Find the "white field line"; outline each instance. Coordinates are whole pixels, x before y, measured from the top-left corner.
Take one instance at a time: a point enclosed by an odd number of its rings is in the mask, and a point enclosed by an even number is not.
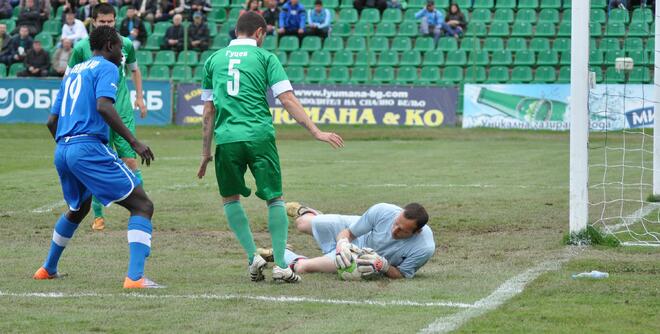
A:
[[[545,272],[557,270],[574,255],[577,248],[569,247],[567,252],[558,259],[543,262],[536,266],[506,281],[488,296],[474,303],[474,308],[465,309],[454,314],[447,316],[438,318],[432,323],[420,331],[420,333],[447,333],[457,329],[471,319],[482,315],[497,308],[516,295],[522,292],[526,285],[537,278]]]
[[[645,217],[656,209],[660,209],[660,203],[650,203],[639,209],[630,215],[622,218],[624,222],[610,226],[605,227],[611,232],[615,232],[628,226],[632,225]]]
[[[4,291],[0,291],[0,297],[37,298],[67,298],[71,299],[82,298],[133,298],[156,299],[197,299],[220,300],[250,300],[267,302],[288,303],[312,303],[342,305],[377,306],[385,307],[394,306],[433,307],[468,308],[476,307],[472,304],[445,301],[433,302],[420,302],[404,300],[385,301],[369,300],[356,300],[324,299],[308,297],[274,296],[241,295],[235,294],[208,294],[174,295],[144,294],[137,293],[115,294],[85,293],[63,293],[59,292],[39,293],[13,293]]]
[[[386,183],[382,184],[377,184],[363,185],[364,187],[375,188],[403,188],[407,187],[424,188],[508,188],[531,189],[568,189],[568,185],[562,186],[540,185],[504,185],[482,184],[438,184],[434,183],[420,184],[397,184]]]

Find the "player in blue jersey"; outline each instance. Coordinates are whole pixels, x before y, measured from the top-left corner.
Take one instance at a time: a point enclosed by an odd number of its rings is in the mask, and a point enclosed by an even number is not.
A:
[[[307,258],[286,250],[285,261],[296,273],[325,272],[334,272],[356,264],[355,276],[344,279],[363,278],[368,279],[384,276],[391,278],[412,278],[415,274],[434,254],[435,248],[433,233],[427,224],[429,217],[424,207],[417,203],[411,203],[402,208],[395,205],[383,203],[377,204],[368,209],[362,216],[324,214],[295,202],[286,203],[288,215],[295,219],[296,226],[299,231],[313,236],[325,257]],[[268,257],[269,250],[260,249],[259,252]]]
[[[122,42],[114,27],[98,27],[90,35],[90,45],[94,55],[91,59],[76,65],[63,80],[55,102],[52,107],[47,126],[56,142],[54,161],[60,180],[64,197],[69,207],[68,211],[60,217],[55,226],[49,252],[43,266],[32,277],[39,280],[58,278],[62,276],[57,269],[59,258],[81,222],[88,213],[93,195],[106,207],[116,202],[130,211],[128,224],[129,262],[127,276],[124,281],[124,288],[152,288],[163,287],[144,277],[145,262],[150,253],[152,226],[153,205],[143,189],[140,181],[112,149],[107,146],[109,138],[109,127],[127,141],[147,165],[155,158],[149,147],[138,141],[123,123],[113,105],[116,99],[119,77],[118,67],[122,59]]]

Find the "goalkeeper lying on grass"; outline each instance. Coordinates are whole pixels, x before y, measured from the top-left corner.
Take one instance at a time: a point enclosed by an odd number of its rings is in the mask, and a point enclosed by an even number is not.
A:
[[[384,275],[390,278],[412,278],[415,274],[429,259],[436,250],[432,231],[426,224],[428,220],[428,214],[420,204],[414,203],[408,204],[403,209],[395,205],[382,203],[374,205],[361,216],[353,216],[330,214],[322,214],[316,210],[292,202],[286,204],[288,215],[294,219],[298,230],[314,237],[325,256],[313,258],[309,258],[296,254],[287,248],[284,261],[297,273],[326,272],[339,273],[339,277],[345,280],[378,278]],[[259,249],[260,253],[267,259],[269,250]]]

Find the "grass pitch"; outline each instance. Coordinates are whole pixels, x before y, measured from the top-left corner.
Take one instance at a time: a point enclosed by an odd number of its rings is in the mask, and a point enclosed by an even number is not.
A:
[[[268,281],[256,284],[247,281],[245,256],[226,224],[212,171],[203,181],[195,178],[202,138],[198,128],[140,128],[138,134],[156,153],[156,162],[143,170],[145,187],[155,204],[153,249],[145,272],[168,289],[128,295],[121,288],[128,258],[125,234],[127,212],[116,205],[107,210],[107,231],[92,233],[88,217],[68,246],[60,263],[60,271],[70,274],[65,280],[34,281],[29,277],[40,266],[48,250],[53,223],[65,208],[52,160],[53,144],[44,126],[1,125],[0,130],[0,310],[0,332],[89,332],[116,333],[139,332],[178,333],[185,332],[290,333],[407,333],[420,331],[439,318],[457,314],[465,308],[446,306],[406,306],[393,303],[455,303],[472,304],[488,296],[505,281],[563,251],[562,237],[568,230],[568,133],[446,129],[415,129],[372,127],[336,127],[348,146],[336,152],[324,144],[312,141],[301,128],[278,127],[278,139],[286,200],[302,201],[327,213],[362,214],[372,203],[387,202],[401,205],[417,200],[429,209],[437,246],[436,254],[412,281],[342,282],[328,274],[307,274],[300,285],[277,285]],[[581,251],[558,271],[548,272],[530,284],[524,292],[493,311],[467,321],[458,332],[631,332],[660,332],[660,253],[658,249],[630,248],[608,249],[595,247]],[[265,204],[253,196],[243,201],[259,246],[268,246]],[[311,256],[321,255],[311,237],[299,234],[291,226],[289,240],[297,252]],[[594,269],[610,272],[610,279],[599,281],[572,280],[569,274]],[[309,298],[298,303],[251,299],[247,296]],[[322,303],[314,299],[354,301],[352,305]],[[60,293],[63,298],[43,298],[34,293]],[[360,304],[364,300],[383,302],[388,306]],[[603,141],[602,136],[591,136],[594,142]]]

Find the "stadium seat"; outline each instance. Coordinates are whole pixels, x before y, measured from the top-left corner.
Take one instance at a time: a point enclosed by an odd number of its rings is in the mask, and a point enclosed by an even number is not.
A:
[[[158,51],[156,54],[153,64],[156,65],[163,65],[170,66],[174,64],[175,62],[175,55],[174,51],[164,50],[166,51]]]
[[[471,37],[466,37],[461,40],[461,41],[460,49],[467,52],[472,51],[476,51],[481,50],[481,43],[479,38]]]
[[[426,66],[440,66],[444,64],[445,59],[444,54],[442,51],[438,50],[434,50],[425,53],[423,59],[423,65]]]
[[[607,13],[605,10],[592,8],[590,11],[590,22],[593,22],[603,24],[607,22]],[[566,21],[566,17],[565,16],[564,21]]]
[[[338,8],[342,9],[349,8],[354,8],[353,0],[341,0],[340,7]]]
[[[420,73],[419,82],[423,84],[429,84],[438,82],[440,79],[440,72],[438,67],[436,66],[425,66],[421,68]]]
[[[321,50],[317,50],[312,53],[310,61],[310,66],[328,66],[331,64],[332,60],[331,53],[327,51]]]
[[[328,76],[327,81],[331,83],[348,83],[350,78],[349,73],[348,67],[344,66],[332,66],[329,71],[329,75]]]
[[[42,32],[55,36],[60,36],[61,34],[61,29],[63,25],[61,21],[56,19],[52,19],[47,21],[43,24]],[[13,26],[10,30],[10,28],[11,27],[7,26],[7,31],[10,32],[15,28]],[[7,24],[5,20],[1,23]]]
[[[556,33],[556,27],[554,23],[548,22],[540,22],[536,27],[536,29],[535,36],[544,37],[554,37]]]
[[[170,74],[169,67],[165,65],[154,65],[149,68],[149,72],[148,75],[149,79],[164,80],[169,80],[170,78]]]
[[[629,37],[624,40],[624,50],[628,51],[643,50],[644,48],[644,44],[642,39],[641,38],[633,37]]]
[[[372,66],[376,65],[377,61],[377,56],[375,52],[371,51],[365,51],[364,50],[356,52],[355,57],[354,65],[357,66]]]
[[[273,52],[276,56],[280,62],[281,65],[286,66],[288,62],[288,57],[286,52],[285,51],[277,50],[278,51],[273,51]]]
[[[642,65],[645,66],[650,64],[653,63],[649,61],[653,58],[649,58],[649,53],[645,50],[637,50],[633,51],[630,51],[627,53],[628,57],[632,58],[634,66],[638,66]],[[654,53],[655,52],[650,53],[653,55]]]
[[[468,25],[465,34],[465,36],[475,36],[479,37],[488,35],[488,31],[486,23],[482,22],[473,22]]]
[[[478,9],[486,9],[491,10],[494,6],[495,0],[486,0],[474,1],[470,0],[467,4],[472,5],[473,9],[477,10]]]
[[[447,52],[445,63],[446,65],[450,66],[452,65],[463,66],[467,64],[467,57],[465,52],[460,50],[454,50],[456,51],[451,51]]]
[[[570,83],[570,67],[568,66],[562,66],[559,71],[559,75],[557,79],[557,83]]]
[[[649,29],[649,25],[645,23],[641,23],[637,22],[629,25],[629,29],[628,36],[648,37],[653,38],[654,36],[654,30]]]
[[[525,38],[517,37],[513,37],[515,38],[509,38],[507,41],[507,50],[515,52],[518,51],[527,50],[527,42]]]
[[[516,17],[515,22],[524,22],[531,23],[533,24],[537,22],[537,15],[535,10],[533,9],[519,9],[517,13],[516,12]]]
[[[497,37],[508,37],[510,34],[509,29],[509,25],[505,22],[493,22],[493,24],[491,24],[490,31],[490,35],[488,36]]]
[[[354,27],[353,36],[360,36],[369,37],[374,35],[374,27],[372,23],[359,21]]]
[[[592,7],[590,8],[603,8],[607,7],[609,0],[591,0],[590,6]],[[580,0],[575,0],[578,1]]]
[[[472,13],[471,19],[470,21],[471,23],[475,22],[479,22],[488,23],[491,21],[491,15],[492,15],[490,10],[485,8],[478,8],[480,9],[475,9]]]
[[[0,63],[0,78],[6,77],[7,75],[7,68],[5,64],[4,63]]]
[[[464,75],[465,82],[472,83],[481,83],[485,81],[486,81],[486,71],[485,67],[479,66],[468,66],[465,72],[465,77]]]
[[[491,65],[498,65],[507,66],[513,64],[513,60],[511,51],[505,50],[501,50],[497,51],[493,51],[492,54]]]
[[[327,78],[326,67],[322,66],[313,66],[308,69],[308,70],[305,81],[309,83],[320,83],[325,82]]]
[[[609,22],[606,26],[605,32],[605,36],[612,37],[621,37],[625,36],[626,32],[626,27],[624,23],[616,22]]]
[[[425,52],[430,51],[435,49],[435,45],[434,41],[432,37],[417,37],[415,41],[415,43],[414,50],[422,52]]]
[[[287,66],[285,70],[289,79],[292,83],[303,83],[305,79],[304,71],[304,67],[294,66]]]
[[[612,50],[614,51],[609,51],[605,52],[605,64],[608,65],[615,65],[616,61],[616,58],[620,58],[625,56],[625,52],[621,50]]]
[[[593,37],[598,37],[602,36],[602,27],[600,23],[592,22],[590,22],[589,25],[590,36]]]
[[[559,59],[558,54],[556,51],[550,50],[546,50],[544,51],[538,52],[537,59],[537,65],[551,65],[555,66],[555,65],[559,64]]]
[[[438,42],[437,49],[443,51],[453,51],[458,49],[458,43],[456,39],[452,38],[442,38],[438,40]]]
[[[511,32],[511,36],[514,37],[518,36],[519,37],[527,37],[532,35],[533,33],[533,27],[531,23],[527,22],[519,22],[517,21],[513,24]]]
[[[444,69],[442,78],[442,82],[450,84],[452,84],[460,82],[464,80],[463,70],[461,67],[457,66],[449,66],[445,68]]]
[[[54,37],[49,34],[45,33],[38,33],[34,38],[34,40],[39,41],[41,42],[43,49],[48,50],[52,49],[54,47],[53,38]]]
[[[646,49],[649,50],[655,50],[655,39],[653,38],[649,38],[648,40],[647,38]]]
[[[262,48],[267,49],[265,50],[271,51],[275,50],[277,47],[277,37],[275,36],[266,36],[262,45]]]
[[[539,7],[539,5],[538,0],[518,0],[518,8],[521,9],[535,9]]]
[[[591,49],[590,51],[589,58],[589,64],[592,65],[602,65],[604,62],[603,52],[596,50]]]
[[[352,31],[351,24],[343,22],[336,22],[338,23],[333,23],[332,36],[329,37],[347,37],[351,35]]]
[[[211,3],[214,9],[215,8],[228,8],[230,5],[230,1],[228,0],[212,0]]]
[[[379,36],[369,39],[368,44],[369,50],[379,52],[381,52],[389,50],[389,42],[387,38],[382,36]]]
[[[399,25],[399,30],[398,35],[400,36],[411,37],[415,37],[419,34],[417,22],[412,22],[408,21],[410,22],[403,22],[403,23]]]
[[[234,8],[241,9],[245,7],[245,2],[242,0],[231,0],[230,3],[230,8]]]
[[[308,52],[307,51],[299,50],[295,50],[289,54],[288,61],[288,66],[305,66],[309,65],[309,61],[310,61]]]
[[[471,68],[473,65],[484,66],[488,65],[490,61],[489,57],[489,53],[486,51],[474,51],[469,53],[467,63],[468,64],[469,64]]]
[[[631,23],[643,23],[648,24],[653,22],[654,21],[653,14],[652,10],[651,10],[647,8],[637,8],[633,11]]]
[[[541,37],[534,37],[530,42],[529,46],[529,50],[533,51],[538,52],[551,49],[550,48],[550,43],[549,39]]]
[[[501,8],[496,10],[492,20],[495,22],[503,22],[509,24],[514,22],[514,13],[512,9],[506,8]]]
[[[335,9],[339,8],[340,5],[339,0],[324,0],[323,2],[323,6],[326,8],[331,9],[331,12],[334,12]]]
[[[391,50],[398,51],[404,51],[411,50],[412,48],[412,42],[410,38],[409,37],[397,36],[399,37],[395,37],[392,41]]]
[[[191,65],[189,66],[195,65],[199,62],[198,55],[197,51],[192,51],[188,50],[190,51],[182,51],[178,54],[177,61],[176,65]]]
[[[139,50],[137,51],[136,52],[136,59],[139,65],[151,65],[153,62],[153,56],[151,51]]]
[[[556,71],[554,67],[552,66],[541,66],[536,69],[536,71],[533,82],[536,83],[554,83],[556,80]]]
[[[345,9],[341,9],[339,14],[338,21],[339,22],[349,23],[353,24],[357,22],[359,18],[357,10],[353,8],[343,8]]]
[[[380,22],[380,13],[378,9],[374,8],[366,8],[362,10],[359,21],[362,22],[374,24]]]
[[[610,11],[608,19],[609,22],[628,23],[630,19],[629,14],[627,9],[621,9],[615,8]]]
[[[346,50],[353,51],[359,51],[366,50],[367,44],[366,46],[366,41],[364,37],[352,36],[347,39],[346,46]]]
[[[498,9],[502,8],[509,9],[513,9],[517,7],[517,0],[499,0],[497,1],[496,2],[496,8]]]
[[[413,50],[409,50],[402,53],[401,56],[399,64],[402,66],[419,66],[421,63],[421,55],[419,51]]]
[[[147,38],[147,41],[145,45],[140,48],[144,50],[155,51],[160,49],[160,43],[162,36],[156,35],[152,35]]]
[[[396,24],[401,23],[403,19],[403,15],[401,10],[400,9],[392,8],[387,8],[383,13],[383,15],[381,21],[383,23],[392,23]]]
[[[344,43],[342,37],[330,36],[324,40],[323,50],[333,52],[342,51],[344,48]]]
[[[371,72],[369,68],[367,67],[354,67],[351,72],[350,83],[366,83],[370,81],[371,77]]]
[[[620,42],[618,38],[603,38],[600,43],[599,50],[604,51],[612,51],[619,50],[621,49],[620,44]]]
[[[211,12],[208,16],[207,18],[208,22],[213,23],[222,23],[226,21],[227,19],[227,14],[226,9],[217,7],[213,7],[212,11]]]
[[[486,51],[491,51],[489,52],[504,50],[504,42],[502,38],[496,37],[489,37],[484,40],[483,50]]]
[[[598,83],[602,83],[603,81],[603,73],[601,68],[599,67],[590,67],[589,70],[590,72],[594,72],[596,76],[596,82]]]
[[[379,58],[378,59],[378,65],[381,66],[398,66],[399,62],[399,57],[398,52],[390,50],[389,50],[380,54]]]
[[[211,47],[211,49],[216,50],[223,48],[229,45],[230,39],[228,36],[220,34],[219,34],[214,37]]]
[[[408,4],[408,8],[415,9],[420,9],[425,7],[427,3],[427,0],[411,0],[407,2]],[[436,7],[439,8],[444,8],[440,6],[439,5],[439,4],[436,4]]]
[[[171,76],[173,81],[180,82],[191,81],[193,77],[192,72],[192,68],[191,66],[181,65],[177,65],[172,68]]]
[[[299,48],[299,41],[298,37],[294,36],[283,36],[279,41],[279,49],[283,51],[291,51],[298,50]]]
[[[566,37],[571,35],[571,24],[570,22],[562,21],[559,25],[557,32],[557,36],[560,37]]]
[[[417,68],[412,66],[406,66],[398,69],[395,81],[396,84],[412,84],[418,82]]]
[[[644,67],[634,67],[630,74],[629,78],[629,82],[634,83],[649,83],[651,80],[651,76],[648,68]]]
[[[568,38],[556,38],[553,42],[553,50],[560,52],[569,51],[570,51],[571,44],[571,40]]]
[[[379,23],[376,28],[375,35],[376,36],[392,37],[396,35],[397,32],[395,23],[389,22],[384,22],[386,21]]]
[[[511,73],[511,82],[514,83],[527,83],[532,81],[533,80],[533,76],[531,67],[523,66],[517,66],[519,67],[514,67]]]
[[[551,9],[560,9],[562,6],[562,0],[541,0],[540,2],[540,6],[538,6],[542,9],[550,8]]]
[[[159,22],[155,23],[153,34],[156,35],[161,35],[161,36],[165,35],[166,32],[169,27],[172,26],[172,23],[168,22]]]
[[[15,63],[10,66],[8,76],[11,77],[16,77],[18,73],[24,71],[25,69],[23,63]]]
[[[509,71],[507,67],[503,66],[494,66],[489,69],[488,77],[486,81],[486,82],[491,83],[504,83],[510,80],[509,75]]]
[[[145,78],[147,76],[148,72],[148,68],[147,66],[142,64],[138,64],[138,68],[143,78]]]
[[[303,40],[302,44],[300,48],[302,50],[311,52],[312,51],[320,50],[322,47],[322,41],[320,37],[314,36],[308,36],[303,39]]]
[[[625,76],[623,72],[617,72],[615,67],[608,67],[605,73],[604,77],[604,81],[608,83],[624,83],[625,79]]]
[[[570,65],[571,61],[571,55],[570,51],[564,51],[560,53],[560,65]]]
[[[514,65],[527,65],[531,66],[536,64],[535,54],[533,51],[527,50],[522,50],[515,53],[515,58]]]

